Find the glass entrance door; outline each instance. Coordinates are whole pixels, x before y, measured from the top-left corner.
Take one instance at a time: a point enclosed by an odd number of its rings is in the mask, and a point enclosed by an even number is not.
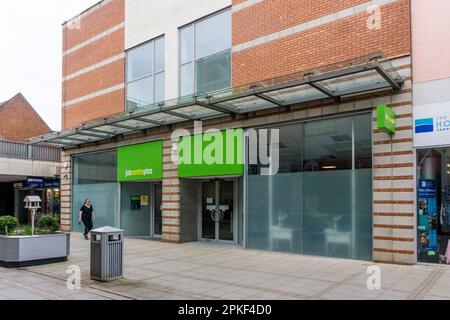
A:
[[[202,183],[202,195],[201,218],[201,238],[205,240],[218,241],[234,241],[234,181],[230,180],[218,180],[216,181],[206,181]]]

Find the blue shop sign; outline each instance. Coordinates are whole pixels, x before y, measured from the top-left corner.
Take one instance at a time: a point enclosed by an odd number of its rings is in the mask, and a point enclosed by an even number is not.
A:
[[[24,185],[24,188],[29,189],[42,189],[59,188],[60,186],[60,180],[58,179],[48,179],[37,177],[28,177]]]

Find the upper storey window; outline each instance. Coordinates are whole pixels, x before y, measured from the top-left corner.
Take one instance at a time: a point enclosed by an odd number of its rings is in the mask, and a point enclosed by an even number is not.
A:
[[[188,25],[180,29],[180,97],[196,94],[200,95],[221,90],[226,89],[231,87],[231,10],[228,9]]]
[[[127,109],[130,110],[138,108],[147,108],[157,103],[164,101],[165,97],[165,41],[164,37],[160,37],[128,51],[127,54],[127,72],[126,76],[127,88]]]

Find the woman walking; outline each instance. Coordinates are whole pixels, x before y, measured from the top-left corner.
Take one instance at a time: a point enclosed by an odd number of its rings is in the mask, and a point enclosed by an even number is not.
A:
[[[78,223],[81,225],[81,221],[82,221],[85,227],[84,236],[86,240],[89,240],[88,236],[89,232],[93,229],[93,221],[95,220],[95,216],[94,212],[93,207],[90,200],[86,199],[83,205],[80,210],[79,215]]]

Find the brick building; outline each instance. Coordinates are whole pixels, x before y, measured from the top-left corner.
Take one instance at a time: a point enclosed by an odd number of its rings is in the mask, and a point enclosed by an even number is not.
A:
[[[23,200],[27,195],[39,195],[43,201],[43,207],[41,212],[51,214],[59,214],[59,184],[58,175],[61,151],[57,147],[45,145],[41,146],[33,146],[28,143],[28,139],[37,136],[48,134],[53,132],[20,92],[10,99],[0,104],[0,215],[11,215],[17,217],[21,223],[28,223],[28,210],[24,209]],[[42,181],[39,185],[30,183],[32,179]]]
[[[410,264],[416,262],[415,155],[413,149],[410,0],[320,0],[233,0],[169,2],[160,0],[104,0],[64,24],[63,131],[35,141],[53,143],[64,147],[62,182],[62,224],[64,230],[80,230],[75,221],[84,198],[92,198],[99,224],[122,227],[128,235],[154,237],[169,242],[206,241],[233,243],[248,248]],[[183,157],[199,136],[204,140],[191,156],[208,151],[208,143],[221,138],[227,132],[235,136],[216,149],[243,151],[245,162],[240,164],[238,156],[225,164],[211,163],[202,158],[193,164],[172,162],[174,153]],[[377,127],[377,110],[392,110],[396,115],[395,134]],[[271,163],[251,162],[255,140],[262,148],[269,145]],[[203,129],[221,129],[220,135],[195,131],[194,120],[202,120]],[[178,129],[185,129],[182,139],[174,142],[171,135]],[[265,169],[272,171],[278,153],[277,171],[264,176]],[[266,129],[271,139],[264,139],[265,131],[252,129]]]
[[[29,103],[21,93],[19,93],[7,101],[0,103],[0,140],[4,140],[20,142],[25,142],[28,138],[49,133],[52,131],[45,122]]]

